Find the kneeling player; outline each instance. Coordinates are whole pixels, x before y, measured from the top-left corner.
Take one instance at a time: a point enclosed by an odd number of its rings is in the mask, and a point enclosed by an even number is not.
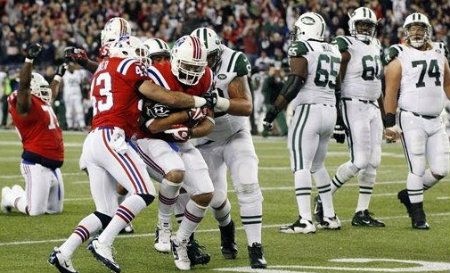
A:
[[[60,80],[65,70],[64,65],[60,66],[50,88],[49,84],[40,74],[32,72],[33,60],[43,48],[38,44],[32,44],[28,50],[27,57],[20,73],[20,81],[19,90],[12,93],[8,99],[9,110],[23,144],[22,160],[20,166],[26,184],[25,192],[19,185],[15,185],[11,188],[5,186],[2,190],[1,210],[6,213],[14,208],[23,213],[32,216],[40,215],[46,213],[52,214],[62,212],[63,208],[64,187],[60,168],[63,164],[64,150],[62,132],[51,106],[51,100],[55,98],[58,92]]]

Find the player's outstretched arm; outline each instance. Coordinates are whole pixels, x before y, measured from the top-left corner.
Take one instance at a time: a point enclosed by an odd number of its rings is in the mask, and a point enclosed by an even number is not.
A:
[[[67,61],[72,61],[79,64],[80,65],[85,69],[94,74],[98,67],[98,63],[89,59],[85,50],[80,48],[70,47],[66,47],[64,50],[64,56]]]
[[[34,59],[38,56],[42,49],[41,45],[37,43],[32,44],[28,47],[25,62],[20,72],[20,77],[19,88],[17,98],[17,105],[16,103],[17,112],[22,115],[26,115],[29,111],[31,107],[31,91],[30,86],[32,74],[33,64]]]
[[[448,61],[445,62],[444,73],[444,90],[446,95],[449,100],[450,98],[450,70]]]
[[[66,70],[67,66],[65,63],[64,63],[59,66],[58,67],[56,72],[50,85],[50,86],[52,93],[52,101],[58,96],[62,83],[62,78]]]
[[[225,105],[223,109],[219,109],[232,115],[239,116],[250,116],[253,108],[250,88],[248,82],[247,76],[242,76],[234,78],[229,84],[228,87],[228,91],[230,99],[228,101]],[[217,108],[220,104],[219,100],[215,107]]]
[[[206,100],[202,97],[194,96],[189,95],[182,92],[178,92],[170,91],[154,83],[150,80],[146,80],[139,86],[138,90],[146,97],[152,100],[163,104],[168,106],[172,108],[186,108],[201,107],[206,104]]]

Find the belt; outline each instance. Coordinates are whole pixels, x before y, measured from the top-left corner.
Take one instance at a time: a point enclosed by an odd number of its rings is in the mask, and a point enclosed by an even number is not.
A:
[[[419,114],[415,112],[410,111],[402,109],[399,109],[402,111],[411,113],[415,116],[420,117],[426,119],[434,119],[438,117],[438,116],[425,115]]]
[[[344,97],[346,98],[341,98],[341,100],[346,101],[358,101],[362,102],[366,104],[372,104],[376,106],[375,103],[376,102],[371,100],[367,100],[352,98],[348,98]]]

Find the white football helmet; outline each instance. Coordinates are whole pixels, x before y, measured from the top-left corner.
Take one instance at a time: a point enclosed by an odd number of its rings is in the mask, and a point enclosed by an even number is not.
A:
[[[221,55],[223,50],[221,40],[215,31],[209,28],[202,27],[194,30],[190,35],[199,38],[201,42],[205,45],[207,52],[208,65],[212,68],[218,64],[221,59]]]
[[[154,56],[159,56],[170,57],[170,48],[166,42],[161,39],[155,38],[151,38],[144,41],[144,45],[147,46],[148,50],[148,56],[150,59]]]
[[[171,71],[177,78],[181,83],[188,85],[196,85],[205,72],[205,69],[207,65],[207,56],[206,49],[203,43],[196,37],[185,35],[177,40],[171,51]]]
[[[432,28],[428,18],[427,17],[427,16],[421,13],[413,13],[406,17],[403,27],[405,31],[406,37],[412,47],[417,48],[419,48],[423,46],[427,41],[431,39],[432,32]],[[410,27],[414,24],[418,24],[423,25],[425,29],[425,33],[421,38],[417,35],[412,36],[410,32]]]
[[[109,57],[130,58],[135,58],[139,60],[142,64],[147,66],[151,64],[151,60],[148,57],[148,49],[143,43],[140,39],[134,36],[127,37],[123,37],[118,41],[111,45],[109,49]]]
[[[46,104],[51,104],[52,92],[50,88],[49,84],[42,75],[38,74],[40,73],[33,72],[31,78],[30,86],[31,92],[31,94],[36,96],[43,100]]]
[[[101,44],[103,47],[106,43],[111,42],[116,42],[121,38],[125,36],[130,36],[131,34],[131,27],[129,23],[124,19],[120,17],[114,17],[109,20],[105,25],[102,31],[101,32]]]
[[[294,41],[301,40],[306,40],[311,39],[321,41],[323,41],[326,28],[327,27],[325,21],[321,15],[317,13],[313,12],[308,12],[301,15],[294,24],[293,37]]]
[[[377,19],[375,13],[370,9],[365,7],[361,7],[356,9],[353,13],[349,14],[350,19],[348,23],[349,27],[350,34],[357,39],[364,42],[369,41],[374,37],[376,33]],[[362,24],[357,28],[358,23]]]

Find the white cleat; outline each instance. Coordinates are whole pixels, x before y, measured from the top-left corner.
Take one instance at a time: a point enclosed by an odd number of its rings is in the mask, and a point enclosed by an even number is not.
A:
[[[173,254],[174,260],[176,267],[180,270],[190,270],[191,268],[191,263],[189,257],[188,258],[187,247],[188,241],[186,240],[187,241],[178,242],[178,240],[174,237],[170,240],[172,253]]]
[[[305,234],[314,233],[316,232],[316,228],[314,224],[310,221],[305,219],[299,218],[297,221],[292,224],[280,227],[279,231],[282,233],[292,234],[301,233]]]
[[[52,265],[53,265],[58,269],[60,273],[77,273],[79,272],[74,269],[71,259],[66,257],[60,252],[59,248],[55,247],[48,260],[48,262]]]
[[[341,227],[341,223],[338,217],[336,215],[333,217],[323,217],[322,221],[316,225],[320,229],[339,230]]]
[[[25,194],[25,190],[19,185],[13,185],[11,189],[14,194],[20,196],[23,194]]]
[[[3,189],[2,187],[0,208],[3,213],[10,213],[12,209],[12,205],[13,205],[11,200],[12,190],[8,187],[4,187]]]
[[[99,243],[98,238],[95,238],[90,242],[88,246],[88,250],[90,250],[95,258],[101,262],[107,267],[111,270],[117,273],[121,271],[120,267],[115,261],[113,255],[113,250],[112,246],[110,246],[103,244]]]
[[[162,226],[158,225],[156,229],[155,234],[154,248],[159,252],[166,253],[170,253],[171,251],[171,244],[170,240],[171,236],[171,232],[170,225],[168,224],[162,224]]]

